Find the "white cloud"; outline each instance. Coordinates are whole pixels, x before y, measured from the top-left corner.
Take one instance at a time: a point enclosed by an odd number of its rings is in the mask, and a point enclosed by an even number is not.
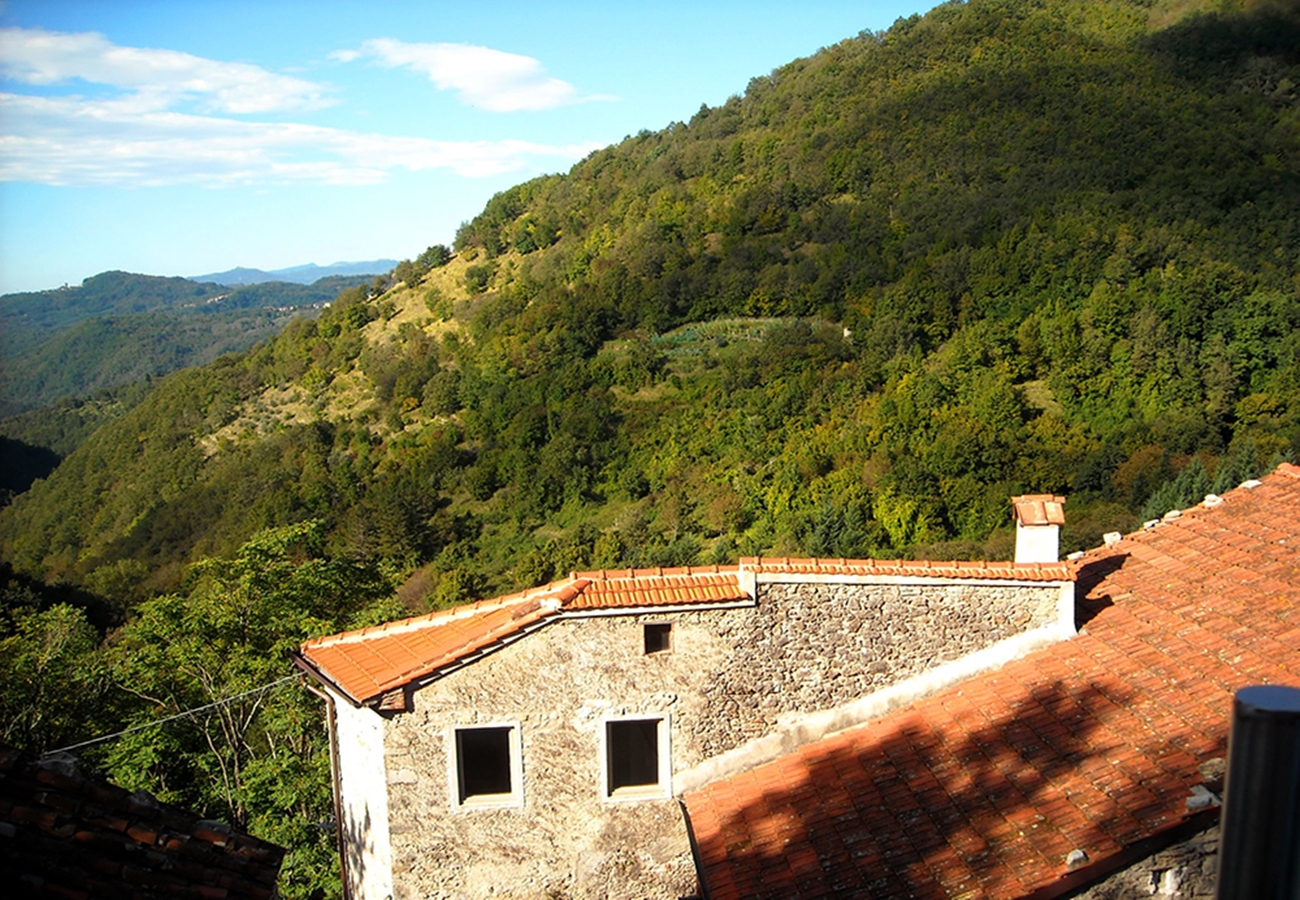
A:
[[[99,33],[58,33],[41,29],[0,28],[0,74],[13,81],[43,86],[80,81],[110,86],[131,92],[141,109],[163,109],[182,100],[194,101],[207,111],[242,114],[319,108],[333,103],[325,88],[310,81],[274,73],[252,64],[211,60],[176,51],[115,46]]]
[[[540,62],[533,58],[474,45],[447,43],[410,43],[384,38],[365,41],[359,50],[336,51],[330,57],[346,63],[361,58],[374,58],[383,66],[408,68],[426,75],[439,89],[455,91],[464,104],[492,112],[535,111],[596,99],[612,99],[607,97],[580,97],[573,85],[548,75]]]
[[[116,47],[98,34],[61,34],[33,29],[0,29],[0,71],[9,81],[36,86],[61,84],[78,79],[116,88],[109,97],[53,96],[0,91],[0,181],[69,185],[145,186],[187,183],[220,186],[274,183],[371,184],[385,181],[394,170],[446,169],[470,178],[514,172],[552,171],[589,153],[596,144],[556,146],[519,141],[449,141],[396,137],[290,122],[254,122],[230,115],[316,108],[327,102],[324,88],[307,81],[271,73],[250,64],[211,61],[179,52]]]
[[[553,170],[596,149],[595,143],[558,146],[519,141],[449,141],[385,136],[296,123],[262,123],[173,112],[136,112],[130,103],[39,97],[0,93],[0,119],[6,126],[0,138],[0,180],[59,185],[149,186],[186,183],[221,186],[267,183],[368,184],[384,182],[393,170],[419,171],[445,168],[468,178],[515,172]]]

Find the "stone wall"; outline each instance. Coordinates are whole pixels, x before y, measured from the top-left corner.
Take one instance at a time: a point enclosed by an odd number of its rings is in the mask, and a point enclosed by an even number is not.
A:
[[[561,619],[413,692],[410,712],[392,715],[384,729],[395,896],[399,898],[549,897],[674,898],[693,895],[698,888],[680,807],[674,798],[615,803],[600,796],[600,739],[605,719],[620,716],[665,716],[670,726],[672,771],[681,772],[772,731],[783,716],[832,708],[1015,634],[1056,621],[1059,586],[866,585],[830,584],[760,584],[755,607]],[[523,804],[517,808],[457,810],[453,802],[449,761],[453,726],[509,723],[519,728],[523,774]],[[644,653],[643,624],[672,622],[672,648],[662,653]]]
[[[1129,900],[1133,898],[1214,898],[1216,889],[1219,829],[1216,825],[1113,874],[1104,880],[1070,896],[1076,900]]]
[[[675,799],[614,803],[600,798],[600,733],[605,718],[623,715],[667,715],[671,724],[672,758],[689,751],[680,726],[706,713],[699,696],[700,679],[717,668],[730,648],[718,634],[720,621],[728,615],[748,615],[750,610],[682,612],[669,616],[625,616],[561,620],[413,693],[413,710],[390,719],[386,737],[390,819],[396,898],[478,898],[494,886],[499,897],[677,898],[694,894],[698,887],[680,808]],[[519,726],[523,763],[523,808],[455,810],[452,805],[449,748],[453,726],[507,722]],[[674,623],[673,650],[645,656],[641,623],[648,620]]]
[[[754,616],[731,618],[721,626],[733,649],[721,669],[702,686],[711,715],[699,724],[700,755],[705,759],[772,732],[783,715],[830,709],[1017,634],[1056,621],[1059,588],[980,585],[795,583],[759,585],[759,604]]]

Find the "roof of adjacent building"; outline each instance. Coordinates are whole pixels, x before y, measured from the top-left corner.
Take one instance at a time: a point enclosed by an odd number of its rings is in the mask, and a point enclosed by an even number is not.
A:
[[[1045,582],[1071,580],[1074,574],[1066,564],[1019,564],[1008,562],[934,562],[891,560],[756,558],[741,559],[740,565],[592,571],[573,573],[569,578],[526,591],[382,625],[309,640],[300,647],[298,658],[308,671],[356,703],[371,702],[416,681],[462,664],[559,616],[625,612],[676,606],[704,606],[753,600],[744,585],[746,577],[797,577],[956,579]]]
[[[684,797],[711,900],[734,898],[816,898],[850,894],[884,898],[1049,897],[1118,867],[1142,848],[1205,815],[1207,764],[1225,756],[1233,691],[1258,682],[1300,685],[1300,468],[1285,463],[1270,475],[1096,550],[1077,561],[1082,632],[1002,667]]]
[[[81,770],[72,758],[36,760],[14,748],[0,745],[0,872],[6,873],[9,896],[76,898],[270,898],[276,895],[276,883],[285,851],[278,846],[241,833],[222,822],[205,820],[181,808],[160,803],[145,791],[129,792]]]

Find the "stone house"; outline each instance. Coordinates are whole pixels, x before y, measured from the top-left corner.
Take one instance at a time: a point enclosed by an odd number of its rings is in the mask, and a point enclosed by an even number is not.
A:
[[[1106,876],[1159,887],[1204,886],[1226,740],[1231,691],[1247,683],[1300,681],[1300,468],[1285,466],[1261,480],[1063,563],[1055,561],[1063,499],[1042,495],[1015,499],[1020,563],[743,559],[734,567],[583,573],[521,594],[304,643],[297,660],[329,702],[346,884],[351,897],[949,897],[1050,897],[1102,882],[1093,897],[1108,897]]]
[[[298,659],[329,701],[348,885],[355,898],[488,896],[489,888],[514,896],[683,897],[700,890],[680,796],[869,718],[899,703],[1074,633],[1073,574],[1054,558],[1062,498],[1036,497],[1023,506],[1040,520],[1026,530],[1048,531],[1048,562],[948,563],[857,560],[742,559],[738,566],[581,573],[534,590],[303,644]]]

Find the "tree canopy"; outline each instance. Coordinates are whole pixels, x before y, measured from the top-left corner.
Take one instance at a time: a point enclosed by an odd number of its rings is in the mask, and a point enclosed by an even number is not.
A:
[[[76,448],[0,513],[0,552],[9,570],[5,627],[7,714],[30,742],[56,741],[94,720],[43,718],[25,702],[96,646],[81,691],[116,698],[103,714],[136,723],[278,678],[277,648],[369,615],[422,611],[542,582],[581,568],[732,562],[739,555],[1010,557],[1013,538],[1008,497],[1025,492],[1067,493],[1066,552],[1240,482],[1300,450],[1300,14],[1293,4],[970,0],[849,39],[756,79],[723,105],[596,152],[569,171],[504,190],[457,233],[454,250],[437,246],[380,278],[343,290],[317,319],[299,318],[257,347],[154,380],[142,394],[66,410],[44,424]],[[172,734],[121,742],[104,760],[115,772],[265,829],[292,798],[296,846],[306,847],[322,783],[304,705],[259,694]],[[104,645],[83,627],[120,628]],[[155,747],[180,741],[182,763]]]

